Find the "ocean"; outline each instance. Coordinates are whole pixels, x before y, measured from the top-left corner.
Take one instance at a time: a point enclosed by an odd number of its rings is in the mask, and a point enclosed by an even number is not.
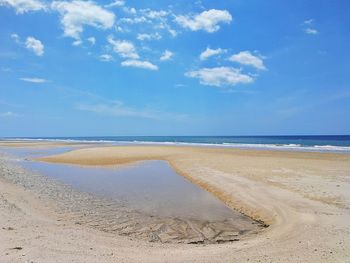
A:
[[[262,149],[277,150],[300,151],[333,152],[350,153],[350,135],[321,135],[313,136],[308,136],[112,136],[90,137],[40,137],[2,138],[2,140],[16,139],[17,140],[47,140],[60,141],[83,142],[106,143],[119,145],[132,144],[154,144],[177,145],[209,146],[214,147],[236,148],[248,149]]]

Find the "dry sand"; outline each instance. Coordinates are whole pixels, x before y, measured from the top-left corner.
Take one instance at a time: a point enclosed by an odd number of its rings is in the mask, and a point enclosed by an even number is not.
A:
[[[0,219],[1,233],[0,238],[1,262],[22,262],[27,258],[37,262],[178,262],[345,262],[349,262],[350,255],[350,154],[280,152],[211,148],[156,146],[124,146],[122,147],[106,147],[81,149],[60,155],[44,158],[44,161],[89,165],[119,165],[140,160],[155,159],[167,160],[178,173],[211,192],[230,206],[253,218],[266,222],[271,226],[258,235],[233,243],[209,245],[157,244],[134,240],[106,233],[76,224],[62,215],[58,217],[47,203],[37,199],[31,192],[9,182],[0,176]],[[23,247],[22,251],[10,248]]]

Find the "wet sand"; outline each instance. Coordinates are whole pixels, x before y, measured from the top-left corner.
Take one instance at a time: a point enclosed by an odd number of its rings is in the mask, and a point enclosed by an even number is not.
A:
[[[247,262],[345,262],[350,256],[350,211],[350,155],[341,154],[280,152],[228,149],[218,149],[186,147],[143,146],[105,147],[79,150],[42,159],[46,161],[88,165],[120,165],[140,160],[167,160],[177,172],[217,196],[227,204],[253,218],[272,225],[261,233],[235,243],[208,245],[171,245],[143,242],[101,232],[75,224],[68,217],[61,215],[61,221],[57,221],[57,215],[50,210],[50,205],[42,205],[43,201],[35,198],[30,191],[26,191],[2,178],[1,183],[1,223],[4,227],[0,236],[1,250],[9,254],[7,259],[3,255],[4,260],[21,258],[20,254],[24,251],[10,250],[12,245],[21,243],[33,257],[42,259],[51,257],[51,261],[64,261],[61,255],[69,256],[73,261],[110,262],[122,259],[127,262],[137,261],[164,262],[187,262],[191,261],[206,262]],[[33,229],[50,230],[44,234],[46,242],[34,237]],[[10,224],[18,221],[20,231],[9,230]],[[46,249],[40,254],[41,246]]]
[[[257,222],[229,208],[211,194],[191,183],[175,173],[164,161],[149,161],[123,167],[101,167],[77,166],[27,161],[19,161],[15,162],[25,168],[24,172],[25,176],[17,177],[16,181],[26,185],[32,185],[31,190],[41,193],[45,191],[45,195],[39,195],[42,199],[54,201],[59,207],[58,211],[67,210],[74,215],[75,222],[108,232],[152,242],[173,243],[219,243],[237,241],[249,235],[258,233],[263,227]],[[64,193],[64,196],[57,197],[57,193]],[[90,194],[89,199],[84,196]],[[65,183],[66,187],[60,185]]]

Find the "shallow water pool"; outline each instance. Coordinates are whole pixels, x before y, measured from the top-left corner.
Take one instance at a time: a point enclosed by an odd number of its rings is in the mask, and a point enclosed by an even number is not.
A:
[[[39,148],[20,148],[7,150],[1,147],[0,151],[5,151],[5,155],[11,155],[9,159],[31,172],[21,172],[19,182],[29,181],[28,185],[33,189],[33,183],[38,194],[44,193],[44,198],[58,197],[56,201],[59,207],[70,214],[76,223],[88,225],[106,232],[116,233],[154,242],[197,243],[219,243],[239,240],[242,235],[256,234],[262,227],[259,223],[229,208],[214,196],[206,191],[195,185],[174,171],[167,162],[158,160],[138,162],[132,165],[117,167],[99,167],[57,164],[34,161],[30,158],[60,153],[71,150],[73,147]],[[36,178],[45,178],[55,179],[46,184],[39,180],[36,185]],[[65,184],[56,184],[55,181]]]
[[[155,160],[140,162],[134,165],[115,168],[109,168],[78,166],[27,161],[21,162],[24,167],[47,176],[52,177],[75,187],[80,190],[101,196],[114,199],[121,200],[131,208],[156,216],[175,217],[204,220],[224,220],[230,218],[241,217],[239,213],[230,209],[218,199],[206,191],[193,184],[178,174],[164,161]]]

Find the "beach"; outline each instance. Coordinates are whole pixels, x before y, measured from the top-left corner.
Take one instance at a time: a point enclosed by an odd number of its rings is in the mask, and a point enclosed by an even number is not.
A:
[[[54,199],[43,198],[53,192],[43,193],[43,187],[35,188],[39,184],[43,185],[51,183],[39,178],[34,179],[24,170],[10,165],[5,156],[1,156],[0,169],[1,212],[0,225],[1,262],[22,262],[26,260],[36,262],[66,262],[68,257],[71,262],[247,262],[346,262],[350,257],[350,163],[350,154],[307,152],[296,152],[180,146],[146,145],[114,146],[92,144],[66,153],[37,158],[38,160],[51,163],[60,163],[89,166],[122,166],[145,160],[164,160],[180,175],[214,195],[231,208],[266,226],[258,233],[245,237],[238,241],[219,244],[170,244],[155,242],[149,242],[115,234],[77,223],[70,213],[65,211],[65,206],[74,206],[74,200],[90,200],[91,196],[83,197],[64,188],[56,188],[57,200],[65,192],[69,197],[58,210]],[[2,142],[0,146],[13,147],[55,147],[68,144],[57,142]]]
[[[74,0],[70,1],[20,0],[0,0],[0,263],[113,262],[180,263],[194,262],[203,263],[350,263],[350,59],[349,0],[317,1],[182,1]]]

